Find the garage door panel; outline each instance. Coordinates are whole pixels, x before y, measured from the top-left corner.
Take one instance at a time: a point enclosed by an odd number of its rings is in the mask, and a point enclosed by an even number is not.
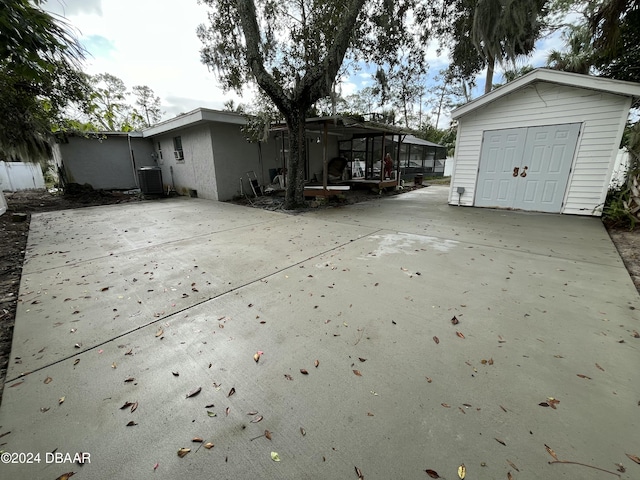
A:
[[[530,127],[484,132],[479,167],[475,204],[479,206],[513,208],[549,212],[560,212],[570,172],[581,124],[565,124],[552,126]]]
[[[513,182],[513,170],[521,160],[527,133],[521,129],[506,129],[508,130],[490,131],[484,132],[480,160],[481,169],[478,175],[475,203],[477,206],[494,207],[503,207],[508,208],[514,200],[515,190]]]

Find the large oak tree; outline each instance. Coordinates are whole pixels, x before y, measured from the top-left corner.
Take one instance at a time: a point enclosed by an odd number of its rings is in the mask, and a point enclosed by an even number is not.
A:
[[[330,96],[344,58],[370,61],[381,65],[387,62],[395,62],[397,48],[408,41],[406,19],[413,2],[407,0],[199,0],[210,7],[207,24],[199,26],[198,35],[204,45],[201,51],[201,60],[217,73],[224,87],[241,91],[243,86],[255,82],[271,100],[285,119],[289,132],[288,180],[284,208],[293,209],[304,205],[304,163],[306,156],[305,120],[309,110],[317,100]]]

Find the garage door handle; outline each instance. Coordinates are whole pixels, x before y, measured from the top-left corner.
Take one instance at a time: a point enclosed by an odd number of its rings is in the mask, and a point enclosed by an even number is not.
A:
[[[528,166],[524,166],[523,169],[524,170],[520,173],[520,177],[524,177],[523,178],[527,176],[527,174]]]
[[[519,167],[514,167],[513,172],[513,177],[518,177],[519,171]]]

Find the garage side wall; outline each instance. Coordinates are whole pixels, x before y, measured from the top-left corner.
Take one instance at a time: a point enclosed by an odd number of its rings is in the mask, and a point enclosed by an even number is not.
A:
[[[598,209],[605,197],[613,165],[630,106],[630,98],[601,92],[546,83],[536,83],[501,98],[460,118],[459,123],[455,159],[455,167],[451,184],[449,204],[458,204],[457,187],[464,187],[465,191],[460,201],[461,205],[473,206],[474,202],[482,141],[484,131],[512,128],[573,123],[583,123],[562,213],[588,215],[602,215]]]

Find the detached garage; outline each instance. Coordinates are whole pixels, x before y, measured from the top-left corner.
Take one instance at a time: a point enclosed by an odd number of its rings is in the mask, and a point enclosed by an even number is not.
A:
[[[600,216],[631,104],[640,98],[640,84],[544,69],[538,69],[452,111],[452,118],[458,120],[454,170],[452,175],[449,204],[456,205],[514,209],[554,213]]]

